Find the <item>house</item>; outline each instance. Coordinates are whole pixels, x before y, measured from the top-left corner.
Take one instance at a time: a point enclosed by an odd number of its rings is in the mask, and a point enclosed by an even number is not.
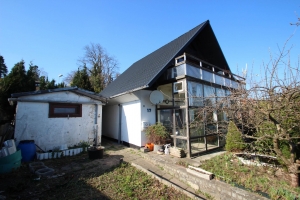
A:
[[[37,145],[45,151],[51,150],[56,147],[67,146],[72,146],[82,141],[89,142],[91,145],[97,141],[97,145],[101,143],[102,115],[102,106],[106,104],[106,99],[94,93],[75,87],[68,87],[55,89],[20,93],[14,93],[9,100],[17,102],[15,129],[15,137],[17,145],[22,140],[34,140],[35,144]]]
[[[215,112],[211,113],[214,123],[203,120],[196,127],[191,124],[198,117],[197,108],[208,105],[202,99],[214,102],[218,96],[225,96],[230,94],[230,89],[235,89],[241,86],[243,81],[242,77],[232,74],[225,58],[212,29],[209,21],[205,21],[191,30],[134,63],[115,80],[103,90],[100,94],[108,99],[108,103],[103,109],[103,136],[111,138],[125,144],[140,147],[145,145],[147,141],[145,134],[145,128],[150,124],[161,123],[166,127],[169,132],[175,147],[182,148],[186,151],[188,158],[218,147],[224,145],[224,139],[220,134],[218,127],[218,116],[220,121],[227,117],[224,113],[219,114]],[[209,116],[209,113],[204,113],[203,116]]]

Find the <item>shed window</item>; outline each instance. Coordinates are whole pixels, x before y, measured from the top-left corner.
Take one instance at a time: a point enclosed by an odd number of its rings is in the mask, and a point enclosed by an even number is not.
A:
[[[82,106],[81,104],[77,104],[59,103],[49,103],[49,118],[64,117],[82,117]]]

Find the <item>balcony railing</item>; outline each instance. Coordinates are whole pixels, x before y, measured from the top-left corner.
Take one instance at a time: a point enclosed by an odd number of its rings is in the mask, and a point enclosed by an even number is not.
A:
[[[188,54],[185,53],[181,56],[175,58],[175,67],[168,69],[167,74],[167,79],[175,78],[181,76],[188,76],[192,77],[212,83],[220,85],[237,89],[237,88],[245,86],[245,78],[234,74],[226,70],[220,68],[204,61]]]

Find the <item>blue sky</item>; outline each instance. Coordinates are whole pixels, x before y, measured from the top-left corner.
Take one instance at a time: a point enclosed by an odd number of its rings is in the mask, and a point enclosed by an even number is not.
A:
[[[242,0],[215,1],[201,0],[106,0],[67,0],[61,1],[55,0],[51,1],[31,0],[0,0],[0,55],[2,55],[9,70],[23,58],[26,63],[26,68],[32,62],[47,73],[50,79],[54,78],[58,81],[59,74],[65,76],[73,70],[77,70],[78,66],[77,60],[84,55],[83,47],[91,43],[99,43],[112,55],[119,61],[119,72],[126,70],[131,64],[203,22],[209,20],[227,61],[233,73],[239,73],[247,63],[249,68],[253,68],[255,74],[259,74],[263,62],[267,62],[269,58],[269,52],[277,53],[277,46],[281,47],[290,36],[294,34],[288,45],[292,46],[291,63],[296,64],[300,55],[300,29],[295,26],[291,26],[290,22],[295,22],[300,14],[300,2],[296,0],[281,1],[277,0]]]

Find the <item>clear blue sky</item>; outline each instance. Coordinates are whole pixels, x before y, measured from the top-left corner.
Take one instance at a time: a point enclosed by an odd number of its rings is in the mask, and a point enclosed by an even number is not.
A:
[[[41,69],[48,73],[49,78],[59,80],[58,75],[61,74],[65,76],[72,70],[77,70],[78,64],[77,60],[84,55],[83,47],[91,43],[99,43],[112,55],[119,61],[119,73],[123,71],[136,61],[193,28],[204,21],[209,20],[227,61],[233,73],[238,73],[248,62],[248,67],[252,66],[257,74],[264,60],[266,63],[269,59],[269,51],[277,53],[277,45],[282,46],[287,39],[294,33],[293,38],[289,41],[289,46],[293,45],[291,57],[293,64],[297,63],[300,53],[300,29],[289,24],[297,21],[297,13],[300,18],[300,0],[281,1],[277,0],[237,0],[219,1],[197,0],[83,0],[46,1],[35,0],[0,0],[0,53],[4,58],[9,70],[23,58],[27,68],[31,61]]]

